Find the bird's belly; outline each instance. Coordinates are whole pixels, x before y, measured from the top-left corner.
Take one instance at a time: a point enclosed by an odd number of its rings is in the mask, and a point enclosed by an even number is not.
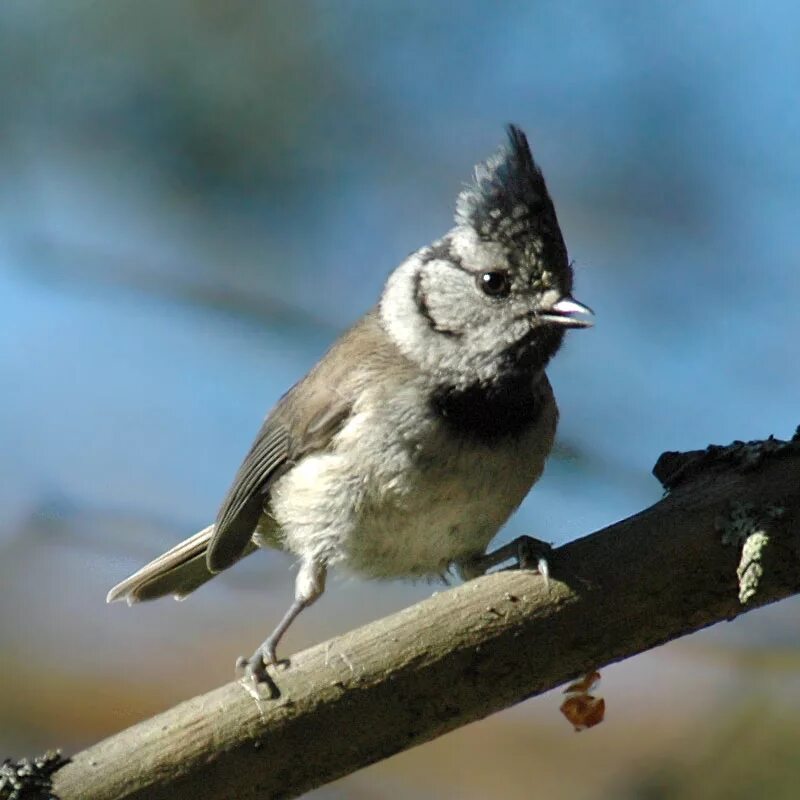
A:
[[[275,484],[270,503],[272,515],[280,529],[281,546],[303,558],[311,557],[371,577],[430,576],[442,574],[451,562],[481,554],[539,477],[553,440],[555,413],[503,447],[492,447],[469,441],[454,442],[445,432],[429,431],[423,444],[411,442],[394,430],[375,441],[376,425],[368,424],[352,432],[352,438],[336,451],[306,457]]]
[[[527,493],[530,481],[511,487],[498,480],[481,482],[464,473],[451,473],[444,482],[432,483],[419,482],[414,489],[400,495],[381,497],[365,502],[348,539],[346,564],[349,569],[370,577],[421,576],[442,575],[450,563],[483,553],[491,540]]]

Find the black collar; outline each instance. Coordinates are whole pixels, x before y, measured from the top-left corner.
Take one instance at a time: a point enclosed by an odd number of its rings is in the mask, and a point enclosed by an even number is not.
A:
[[[431,394],[430,401],[433,410],[451,430],[461,436],[486,444],[492,444],[503,439],[522,434],[537,422],[543,410],[543,395],[534,376],[529,373],[519,373],[507,379],[489,384],[475,384],[464,387],[440,386]]]

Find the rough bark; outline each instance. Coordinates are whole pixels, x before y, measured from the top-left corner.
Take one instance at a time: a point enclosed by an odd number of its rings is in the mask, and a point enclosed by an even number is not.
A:
[[[410,608],[295,655],[289,667],[273,670],[277,698],[255,699],[241,682],[234,682],[186,702],[83,751],[55,775],[54,786],[60,800],[250,799],[291,797],[557,686],[578,675],[800,591],[800,442],[766,442],[686,454],[664,454],[654,470],[671,493],[640,513],[553,551],[549,584],[536,573],[514,570],[491,574],[438,594]],[[748,571],[754,592],[745,605],[739,600]],[[761,535],[748,563],[741,556]]]

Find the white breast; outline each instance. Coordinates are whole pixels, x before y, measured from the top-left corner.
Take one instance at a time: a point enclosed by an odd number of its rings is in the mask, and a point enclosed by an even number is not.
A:
[[[545,393],[545,410],[530,431],[497,447],[454,436],[419,398],[419,388],[412,385],[385,397],[378,386],[360,401],[350,419],[326,453],[306,457],[276,483],[271,494],[271,514],[282,530],[282,547],[298,555],[309,555],[371,577],[427,576],[441,574],[451,562],[482,553],[540,475],[553,441],[558,413],[548,383]]]

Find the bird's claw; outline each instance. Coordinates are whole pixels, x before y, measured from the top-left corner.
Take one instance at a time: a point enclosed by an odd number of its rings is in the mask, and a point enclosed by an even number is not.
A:
[[[520,569],[527,569],[536,570],[544,579],[547,583],[549,576],[549,565],[545,554],[547,554],[553,549],[550,544],[526,535],[518,537],[515,541],[517,552],[517,567]]]
[[[243,656],[238,657],[235,664],[236,677],[250,679],[257,684],[267,682],[271,682],[267,670],[268,666],[276,666],[280,663],[289,663],[279,661],[276,654],[275,645],[267,641],[256,650],[251,657],[247,658]]]

